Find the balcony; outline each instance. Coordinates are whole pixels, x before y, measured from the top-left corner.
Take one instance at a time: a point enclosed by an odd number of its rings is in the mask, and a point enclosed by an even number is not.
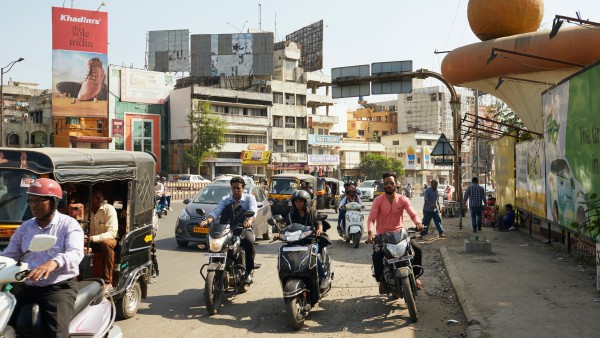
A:
[[[327,95],[311,94],[307,94],[306,98],[308,107],[333,106],[333,101],[332,97]]]
[[[314,124],[326,124],[330,125],[337,124],[339,121],[339,117],[337,116],[314,115],[309,115],[309,116],[312,120],[313,125]]]

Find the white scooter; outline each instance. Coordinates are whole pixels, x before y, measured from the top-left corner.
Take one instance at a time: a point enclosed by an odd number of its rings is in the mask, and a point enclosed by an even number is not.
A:
[[[0,305],[0,337],[28,336],[34,337],[42,335],[41,316],[37,305],[26,306],[22,308],[14,328],[7,324],[16,306],[16,298],[7,290],[10,284],[22,283],[26,279],[29,272],[28,264],[22,261],[25,255],[30,252],[40,252],[45,251],[53,247],[56,241],[56,237],[48,235],[38,235],[34,236],[26,253],[16,261],[10,258],[0,256]],[[122,331],[114,322],[116,313],[114,303],[104,295],[104,281],[97,279],[78,282],[79,289],[74,306],[74,315],[69,326],[69,336],[78,336],[118,338],[122,337]]]
[[[358,248],[360,243],[363,232],[363,225],[364,217],[361,212],[363,206],[356,202],[352,202],[345,204],[346,213],[345,216],[345,229],[343,223],[338,230],[339,236],[343,239],[348,243],[353,242],[354,248]]]

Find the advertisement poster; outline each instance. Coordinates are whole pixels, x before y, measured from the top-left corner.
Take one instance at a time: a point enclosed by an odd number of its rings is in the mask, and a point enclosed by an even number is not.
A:
[[[416,167],[416,152],[414,147],[412,146],[408,146],[407,151],[407,160],[406,162],[405,169],[410,170],[414,170]]]
[[[600,117],[597,112],[600,107],[600,98],[595,95],[600,89],[600,66],[595,66],[576,75],[567,81],[556,86],[545,92],[542,98],[545,130],[544,135],[546,153],[547,207],[547,218],[554,221],[567,228],[572,228],[571,223],[575,222],[580,223],[586,220],[587,206],[584,199],[586,193],[599,192],[600,184],[600,155],[598,151],[600,144]]]
[[[433,168],[431,164],[431,149],[428,147],[430,146],[423,146],[423,168],[426,169],[431,169]]]
[[[126,102],[132,102],[154,104],[163,104],[168,96],[170,91],[174,88],[174,76],[160,72],[152,72],[148,71],[123,68],[121,71],[121,101]]]
[[[52,46],[53,50],[52,65],[52,84],[53,88],[52,111],[53,116],[86,117],[93,117],[108,118],[108,88],[107,83],[108,61],[107,57],[108,39],[108,16],[107,12],[81,10],[61,7],[52,7]]]
[[[497,140],[495,144],[494,164],[496,169],[495,172],[495,188],[497,201],[496,204],[502,206],[509,203],[515,205],[515,179],[514,170],[502,170],[498,168],[515,168],[515,163],[514,159],[515,139],[513,136],[504,136]]]
[[[535,215],[542,217],[546,217],[545,184],[545,167],[544,144],[543,138],[516,144],[516,175],[517,179],[516,200],[516,204],[531,212]]]
[[[270,156],[271,152],[269,151],[256,151],[246,150],[241,152],[241,163],[244,164],[268,164],[270,159]]]
[[[119,138],[123,138],[124,136],[124,120],[122,119],[113,119],[112,122],[112,137]]]

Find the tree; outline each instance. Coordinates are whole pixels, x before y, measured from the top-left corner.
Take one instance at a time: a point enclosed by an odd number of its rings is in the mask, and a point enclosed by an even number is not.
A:
[[[187,116],[191,131],[191,143],[184,155],[184,160],[187,165],[201,167],[205,159],[214,155],[215,151],[221,149],[225,142],[224,137],[226,130],[226,121],[220,117],[213,114],[210,103],[207,101],[194,100],[193,105],[193,111]]]
[[[504,103],[498,100],[495,107],[489,110],[493,114],[493,118],[497,121],[520,129],[517,134],[519,140],[532,140],[531,134],[527,132],[524,124],[518,115]],[[512,132],[511,128],[504,126],[499,126],[503,131],[508,132]]]
[[[363,176],[367,179],[380,179],[384,172],[395,171],[398,177],[404,175],[404,170],[402,162],[400,160],[393,158],[390,159],[382,155],[378,154],[368,154],[362,158],[359,166]]]

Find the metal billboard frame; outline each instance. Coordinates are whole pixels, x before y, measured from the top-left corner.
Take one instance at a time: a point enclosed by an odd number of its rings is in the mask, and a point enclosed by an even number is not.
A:
[[[301,57],[299,61],[299,67],[302,67],[306,72],[310,72],[323,69],[323,20],[320,21],[313,23],[287,35],[286,36],[285,40],[294,42],[300,44],[301,48]]]

